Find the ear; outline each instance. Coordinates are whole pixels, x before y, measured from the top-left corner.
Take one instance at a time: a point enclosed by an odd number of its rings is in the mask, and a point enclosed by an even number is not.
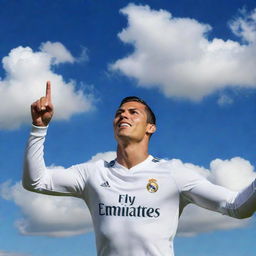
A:
[[[156,130],[156,125],[155,124],[151,124],[149,123],[148,122],[147,127],[146,133],[149,134],[153,134]]]

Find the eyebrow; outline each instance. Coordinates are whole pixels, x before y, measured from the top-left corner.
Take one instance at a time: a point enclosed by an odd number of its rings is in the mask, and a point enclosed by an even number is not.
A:
[[[140,109],[135,107],[130,107],[132,108],[128,108],[128,110],[137,110],[141,112],[141,110]],[[120,112],[124,112],[126,110],[122,108],[120,108],[116,110],[116,113]]]
[[[128,110],[140,110],[140,109],[135,107],[132,107],[128,108]],[[125,109],[123,108],[118,108],[117,111],[125,111]]]

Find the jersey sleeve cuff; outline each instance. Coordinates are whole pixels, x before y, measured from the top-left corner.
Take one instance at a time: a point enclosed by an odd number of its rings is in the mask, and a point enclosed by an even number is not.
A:
[[[32,124],[30,135],[37,137],[45,137],[47,133],[48,126],[43,127],[39,126],[36,126]]]

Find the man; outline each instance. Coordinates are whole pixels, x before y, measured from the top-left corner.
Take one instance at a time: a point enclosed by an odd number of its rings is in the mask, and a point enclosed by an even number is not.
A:
[[[256,181],[239,193],[231,191],[225,188],[212,184],[189,168],[184,166],[179,160],[159,160],[148,154],[148,146],[151,135],[156,131],[155,116],[149,106],[142,100],[136,97],[129,97],[124,99],[116,112],[113,124],[115,137],[117,141],[117,158],[110,162],[100,160],[94,163],[84,163],[73,166],[66,170],[48,170],[45,165],[43,157],[43,144],[45,139],[47,127],[53,115],[53,106],[51,100],[51,84],[47,81],[46,95],[31,105],[33,125],[26,153],[24,169],[23,186],[28,190],[47,194],[60,195],[70,195],[84,199],[91,212],[96,238],[98,256],[105,256],[173,256],[173,241],[176,231],[179,217],[184,207],[190,203],[237,218],[245,218],[251,216],[256,209]]]

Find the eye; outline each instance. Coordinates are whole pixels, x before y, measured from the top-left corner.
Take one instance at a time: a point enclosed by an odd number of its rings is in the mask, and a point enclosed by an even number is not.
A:
[[[122,112],[121,111],[117,111],[115,114],[115,117],[119,116]]]
[[[132,114],[139,114],[137,110],[131,109],[130,112]]]

